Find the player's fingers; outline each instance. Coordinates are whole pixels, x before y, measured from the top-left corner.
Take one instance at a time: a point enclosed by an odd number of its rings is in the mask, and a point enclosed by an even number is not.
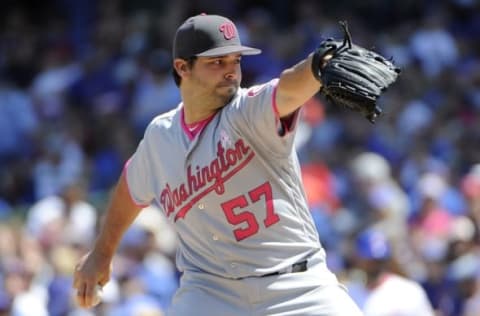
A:
[[[77,290],[75,294],[76,295],[75,299],[75,303],[80,307],[85,308],[89,308],[93,307],[99,303],[99,296],[98,298],[99,293],[97,293],[97,287],[96,283],[88,282],[84,282],[77,287]]]
[[[83,307],[85,307],[87,308],[91,306],[92,298],[92,294],[93,292],[92,287],[87,284],[85,284],[85,291],[83,294]]]
[[[103,287],[108,283],[110,279],[110,275],[113,268],[111,263],[109,269],[106,273],[105,273],[101,275],[100,276],[97,282],[97,284]]]
[[[108,283],[109,279],[107,278],[102,278],[104,279],[100,279],[98,282],[98,286],[99,284],[102,288],[103,287]]]
[[[75,301],[78,306],[82,307],[86,307],[85,304],[85,289],[86,285],[85,284],[81,285],[80,284],[75,288],[77,288]]]
[[[75,269],[73,277],[73,285],[72,283],[73,288],[78,289],[82,283],[82,278],[80,277],[79,268],[80,267],[76,266]]]
[[[86,283],[85,287],[84,300],[84,307],[86,307],[88,308],[93,306],[94,304],[95,288],[95,284],[97,283],[88,282],[90,283]]]

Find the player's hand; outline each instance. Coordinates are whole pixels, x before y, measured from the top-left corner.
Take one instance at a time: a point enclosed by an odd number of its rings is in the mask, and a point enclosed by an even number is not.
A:
[[[320,91],[331,103],[363,114],[373,124],[382,111],[377,101],[387,88],[397,80],[400,69],[394,65],[392,60],[386,58],[371,50],[359,46],[352,43],[346,21],[341,23],[345,33],[343,41],[331,38],[324,40],[314,52],[311,65],[313,74],[322,84]]]
[[[73,287],[76,291],[75,301],[77,305],[83,308],[91,308],[99,303],[98,290],[98,285],[103,286],[109,281],[112,268],[111,259],[96,253],[94,251],[88,253],[80,259],[79,263],[76,265],[74,275]]]

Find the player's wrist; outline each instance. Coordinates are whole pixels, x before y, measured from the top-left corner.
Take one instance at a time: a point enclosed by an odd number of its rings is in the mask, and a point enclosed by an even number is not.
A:
[[[98,238],[92,250],[91,255],[96,257],[95,258],[98,260],[102,260],[102,261],[106,260],[111,261],[116,251],[116,247],[114,243],[111,243],[107,241],[102,240],[101,237]]]

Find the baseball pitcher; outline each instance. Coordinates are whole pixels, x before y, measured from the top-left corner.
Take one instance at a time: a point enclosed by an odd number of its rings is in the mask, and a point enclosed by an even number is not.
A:
[[[258,86],[241,88],[241,61],[244,55],[260,54],[260,50],[242,45],[235,24],[225,17],[201,14],[187,19],[176,31],[173,48],[173,74],[183,100],[174,110],[157,116],[149,125],[136,151],[126,164],[113,195],[94,247],[77,265],[74,280],[78,304],[87,309],[94,304],[96,284],[103,285],[109,280],[112,259],[123,234],[144,206],[154,203],[160,207],[176,229],[180,241],[176,261],[179,270],[183,272],[180,285],[167,315],[225,316],[264,315],[362,315],[335,276],[327,268],[325,255],[308,208],[301,180],[300,169],[293,143],[300,106],[319,91],[335,104],[359,111],[373,122],[380,113],[375,100],[397,77],[398,71],[391,62],[372,52],[352,44],[346,24],[344,41],[327,40],[314,52],[294,66],[283,71],[279,77]]]

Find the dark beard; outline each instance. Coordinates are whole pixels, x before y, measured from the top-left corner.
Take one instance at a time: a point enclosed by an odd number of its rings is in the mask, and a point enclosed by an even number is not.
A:
[[[235,96],[238,90],[238,86],[232,86],[228,88],[228,94],[229,95],[225,94],[220,95],[219,93],[219,98],[221,98],[225,105],[231,102],[232,100]]]

